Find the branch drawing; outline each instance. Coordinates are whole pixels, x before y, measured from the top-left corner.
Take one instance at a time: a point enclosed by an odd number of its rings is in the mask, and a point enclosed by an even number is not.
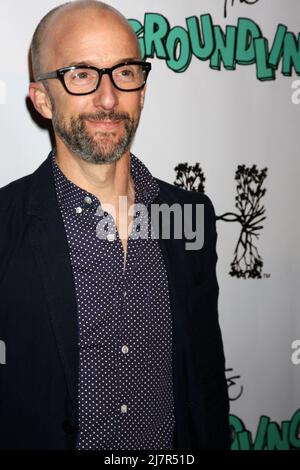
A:
[[[216,220],[221,220],[227,222],[238,222],[241,226],[241,231],[234,252],[234,258],[231,264],[231,269],[229,273],[232,277],[245,278],[262,278],[263,261],[254,242],[259,238],[259,232],[263,227],[262,222],[266,219],[265,214],[265,209],[262,203],[266,190],[263,186],[265,180],[267,176],[267,168],[258,171],[256,164],[249,168],[243,165],[238,165],[235,177],[237,193],[235,206],[238,212],[227,212],[220,216],[216,216]],[[176,180],[174,184],[179,187],[192,191],[201,192],[205,192],[204,183],[206,179],[199,163],[192,166],[187,163],[181,163],[176,166]]]
[[[198,162],[193,166],[187,164],[189,163],[182,163],[175,166],[175,171],[177,172],[176,176],[176,180],[173,184],[177,186],[191,191],[204,192],[204,183],[206,179],[202,170]]]
[[[228,222],[239,222],[242,226],[240,235],[234,251],[234,259],[231,265],[231,270],[229,274],[232,276],[247,278],[262,278],[263,261],[254,243],[254,238],[259,239],[259,231],[263,228],[262,221],[266,219],[265,215],[265,209],[261,201],[267,190],[262,187],[267,174],[267,167],[259,171],[255,165],[249,168],[244,165],[239,165],[235,177],[237,184],[237,195],[235,198],[236,202],[235,206],[239,213],[228,212],[216,218],[218,220],[222,220]]]

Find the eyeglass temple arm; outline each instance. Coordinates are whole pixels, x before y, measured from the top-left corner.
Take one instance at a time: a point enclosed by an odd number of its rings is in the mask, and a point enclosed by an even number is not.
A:
[[[36,79],[36,81],[39,81],[47,79],[56,78],[58,77],[58,75],[57,71],[53,71],[55,72],[51,72],[44,74],[39,75]]]

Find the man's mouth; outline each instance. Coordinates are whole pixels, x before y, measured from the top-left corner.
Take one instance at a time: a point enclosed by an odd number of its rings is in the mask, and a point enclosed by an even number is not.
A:
[[[101,130],[105,132],[109,132],[117,130],[117,129],[122,121],[123,120],[87,120],[88,123],[93,127],[99,130]]]

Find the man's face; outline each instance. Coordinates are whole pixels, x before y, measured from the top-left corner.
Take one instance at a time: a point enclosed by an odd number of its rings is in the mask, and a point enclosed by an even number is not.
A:
[[[116,161],[129,150],[132,141],[139,122],[144,96],[144,91],[130,92],[123,92],[116,89],[111,82],[109,75],[103,75],[100,86],[97,91],[92,94],[84,96],[74,96],[69,94],[58,80],[49,80],[46,86],[48,91],[52,109],[52,121],[57,140],[70,151],[82,159],[96,164]],[[138,47],[133,35],[117,18],[110,14],[103,12],[99,18],[99,12],[94,15],[90,12],[77,17],[72,11],[73,19],[69,18],[62,21],[54,28],[53,37],[47,48],[47,59],[42,73],[55,70],[59,68],[76,64],[92,65],[99,68],[110,67],[129,59],[140,60]]]

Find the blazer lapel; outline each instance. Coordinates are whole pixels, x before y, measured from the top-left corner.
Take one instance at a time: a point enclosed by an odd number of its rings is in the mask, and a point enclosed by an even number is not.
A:
[[[78,334],[77,313],[75,291],[66,235],[62,219],[57,202],[50,157],[40,166],[32,176],[32,181],[29,198],[27,213],[32,216],[32,222],[30,226],[30,237],[34,254],[40,270],[40,274],[43,282],[51,321],[59,352],[75,417],[77,419],[78,371],[79,356],[78,347]]]

